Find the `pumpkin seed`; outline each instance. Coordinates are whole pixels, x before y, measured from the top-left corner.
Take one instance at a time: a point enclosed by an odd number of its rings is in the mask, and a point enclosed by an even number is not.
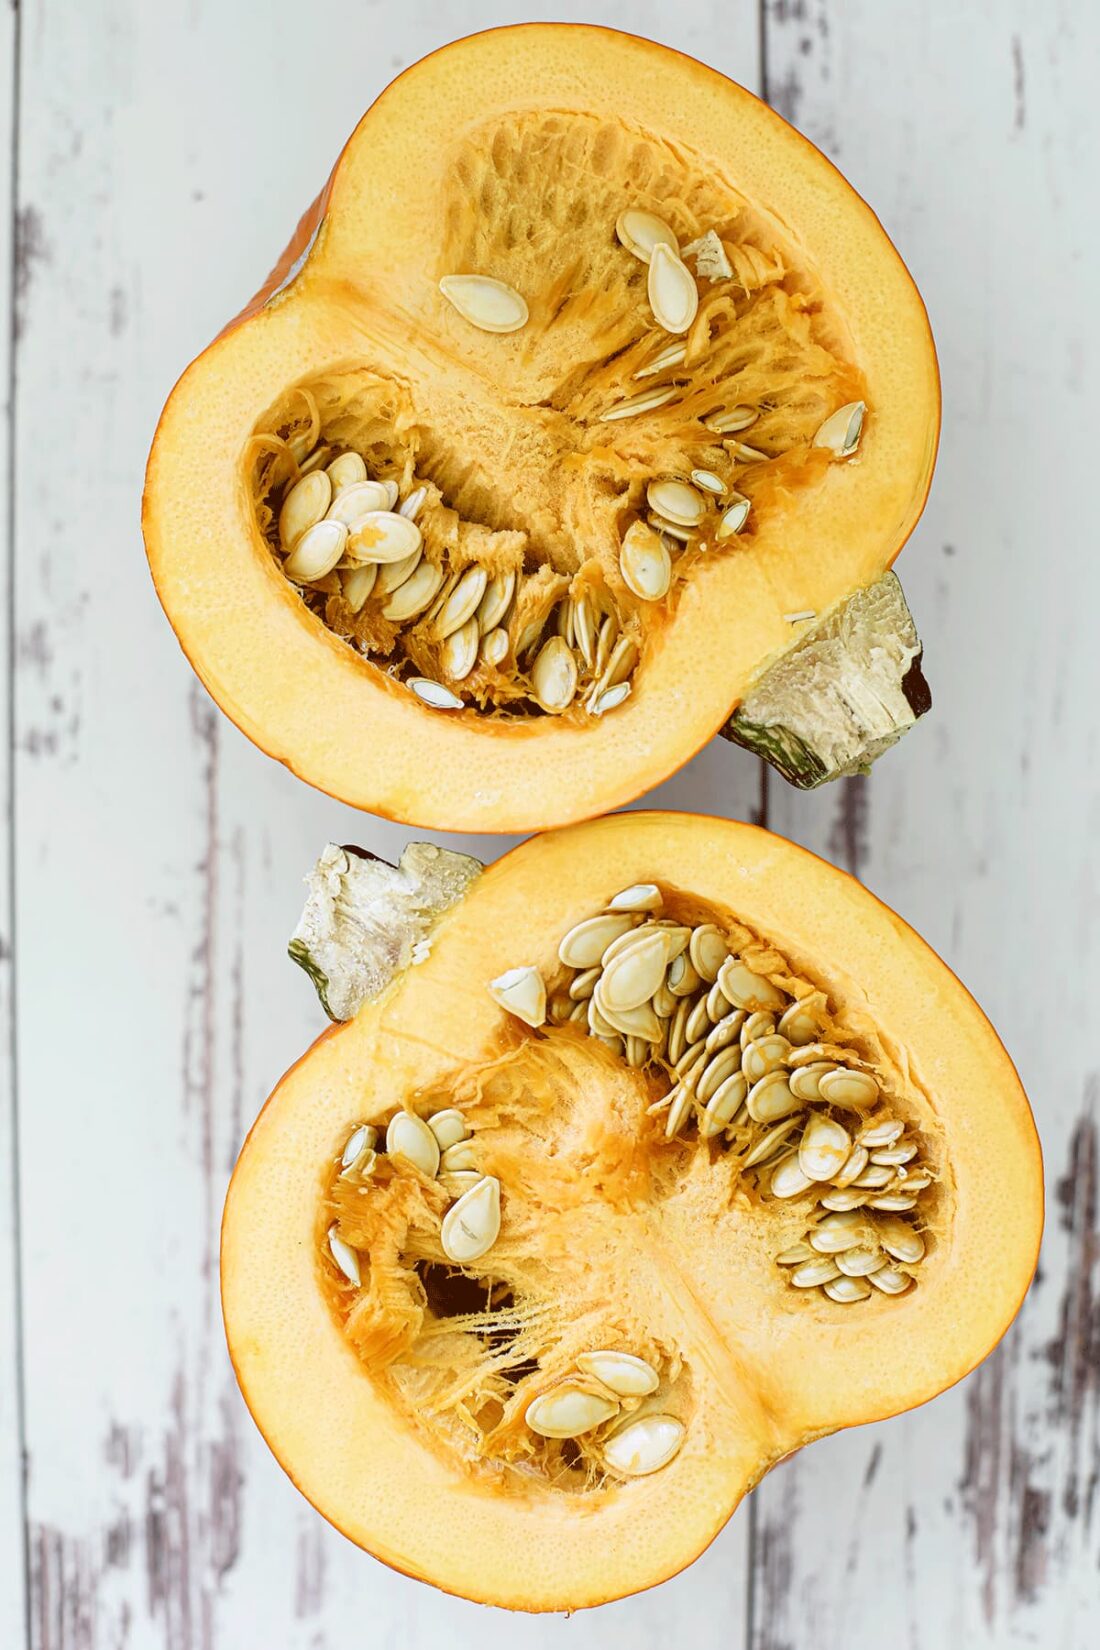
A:
[[[906,1164],[916,1156],[918,1148],[915,1143],[907,1142],[890,1147],[877,1149],[870,1153],[870,1162],[876,1165],[897,1166]]]
[[[468,568],[462,573],[435,620],[435,630],[440,640],[444,640],[464,625],[475,615],[487,588],[488,575],[485,569],[476,565]]]
[[[740,1033],[740,1043],[743,1052],[752,1043],[774,1034],[776,1029],[774,1016],[764,1011],[757,1010],[751,1013],[742,1012],[742,1023]]]
[[[686,332],[694,321],[698,308],[698,291],[695,279],[674,248],[659,240],[654,244],[649,262],[649,270],[647,286],[649,300],[655,321],[666,331],[677,334]]]
[[[911,1225],[895,1216],[887,1215],[877,1217],[875,1223],[876,1233],[883,1248],[894,1259],[911,1264],[919,1262],[925,1254],[925,1244],[923,1238]]]
[[[358,562],[384,562],[401,561],[421,545],[421,533],[418,526],[406,518],[387,510],[371,511],[361,517],[350,531],[346,548],[348,559]]]
[[[604,954],[613,942],[636,927],[633,914],[627,911],[611,913],[586,919],[578,923],[566,933],[559,944],[558,955],[561,962],[568,967],[588,968],[604,961]]]
[[[904,1125],[900,1120],[886,1119],[864,1125],[856,1136],[858,1142],[870,1149],[888,1147],[897,1141],[904,1132]]]
[[[689,952],[692,964],[701,979],[711,985],[715,983],[722,968],[729,957],[729,949],[718,928],[712,924],[701,924],[692,931]]]
[[[327,465],[327,474],[330,481],[332,493],[338,493],[367,478],[367,470],[365,462],[361,455],[351,450],[339,455]]]
[[[441,1227],[441,1245],[447,1258],[460,1265],[469,1264],[481,1258],[495,1243],[499,1234],[501,1221],[500,1200],[500,1183],[495,1176],[485,1176],[480,1182],[462,1195],[445,1214]]]
[[[763,976],[753,972],[743,961],[730,957],[722,967],[717,979],[726,997],[739,1008],[760,1011],[781,1009],[787,1005],[786,995]]]
[[[398,513],[413,521],[416,521],[427,499],[428,491],[426,487],[420,486],[413,491],[398,507]]]
[[[802,1123],[802,1114],[800,1113],[779,1122],[767,1129],[741,1161],[741,1168],[746,1169],[756,1167],[765,1163],[773,1157],[790,1135]]]
[[[386,1149],[390,1157],[402,1157],[428,1178],[434,1178],[440,1166],[440,1149],[435,1137],[425,1122],[415,1114],[402,1110],[395,1113],[386,1130]]]
[[[692,1105],[692,1096],[690,1087],[682,1086],[679,1090],[673,1091],[675,1097],[670,1107],[666,1121],[665,1136],[670,1139],[674,1137],[686,1121],[690,1113]]]
[[[619,215],[615,227],[616,235],[622,245],[643,263],[649,264],[655,246],[662,244],[670,248],[676,254],[679,250],[679,243],[672,229],[661,219],[654,214],[635,208],[628,208]]]
[[[491,981],[488,986],[489,994],[498,1004],[533,1028],[537,1028],[546,1022],[546,993],[545,984],[537,967],[530,965],[512,968]]]
[[[770,1072],[784,1067],[791,1046],[785,1037],[776,1033],[750,1042],[743,1051],[742,1066],[749,1081],[753,1084]]]
[[[663,903],[661,892],[657,885],[650,883],[633,884],[616,894],[608,903],[608,912],[653,913],[661,910]]]
[[[813,446],[827,449],[837,457],[844,458],[853,454],[859,444],[866,407],[864,402],[858,401],[844,405],[831,414],[819,428],[813,439]]]
[[[878,1098],[879,1090],[877,1081],[868,1073],[837,1067],[832,1071],[821,1076],[818,1087],[821,1097],[831,1104],[860,1108],[871,1104]]]
[[[600,422],[608,422],[639,415],[655,410],[671,401],[677,393],[676,386],[666,386],[638,393],[619,402],[599,415]]]
[[[705,997],[700,996],[691,1010],[685,1026],[687,1042],[692,1043],[709,1036],[711,1028]],[[678,1001],[675,994],[663,987],[663,991],[667,992],[666,1007],[663,1011],[657,1001],[658,993],[654,997],[654,1005],[658,1012],[670,1015],[675,1012]]]
[[[423,559],[423,546],[419,546],[401,561],[387,563],[376,567],[376,594],[380,596],[389,594],[404,584],[412,575]]]
[[[790,1080],[792,1089],[802,1100],[813,1101],[821,1099],[819,1083],[821,1077],[837,1068],[830,1062],[816,1062],[792,1070]]]
[[[746,522],[750,511],[750,500],[737,496],[722,514],[715,532],[715,539],[720,541],[740,533]]]
[[[623,682],[603,691],[589,704],[588,708],[593,716],[601,716],[618,707],[630,695],[631,687],[629,682]]]
[[[568,987],[568,995],[572,1001],[582,1001],[590,998],[601,973],[601,968],[597,965],[578,974]]]
[[[879,1248],[866,1245],[857,1245],[836,1254],[836,1264],[844,1275],[854,1277],[864,1277],[872,1274],[887,1264],[887,1257]]]
[[[749,445],[736,440],[729,440],[724,444],[729,455],[743,462],[766,461],[770,455]]]
[[[348,529],[344,524],[323,519],[307,529],[298,540],[295,547],[283,563],[283,571],[286,577],[296,583],[309,583],[324,577],[335,568],[344,553],[348,539]]]
[[[725,493],[725,484],[719,475],[712,471],[698,468],[692,470],[690,474],[692,483],[697,487],[708,493],[719,496]]]
[[[534,1399],[525,1410],[525,1422],[531,1430],[542,1436],[558,1439],[578,1437],[600,1425],[618,1412],[620,1406],[617,1400],[568,1382],[563,1383]]]
[[[367,564],[352,569],[344,574],[341,583],[343,598],[353,613],[359,613],[374,589],[379,568],[374,564]]]
[[[868,1206],[874,1210],[893,1212],[905,1212],[915,1207],[917,1199],[915,1195],[886,1192],[886,1193],[868,1198]]]
[[[342,522],[353,532],[364,518],[373,513],[388,511],[389,492],[383,483],[371,480],[363,480],[344,488],[336,494],[327,510],[328,519]]]
[[[463,1137],[447,1146],[441,1153],[440,1162],[441,1171],[449,1173],[475,1170],[477,1166],[476,1147],[471,1139]]]
[[[798,1047],[812,1043],[818,1035],[819,1029],[817,1019],[803,1000],[792,1003],[779,1019],[777,1030],[785,1037],[791,1045]]]
[[[853,1303],[867,1298],[871,1293],[871,1287],[866,1278],[842,1276],[826,1283],[822,1286],[825,1294],[832,1300],[842,1303]]]
[[[706,1062],[696,1085],[696,1095],[701,1103],[706,1103],[726,1080],[735,1074],[744,1076],[740,1071],[740,1050],[735,1047],[730,1047],[708,1058],[703,1046],[703,1057]],[[744,1086],[747,1094],[748,1080],[745,1076]]]
[[[651,511],[646,518],[647,525],[665,541],[676,541],[681,544],[689,543],[697,529],[678,523]]]
[[[346,1279],[357,1287],[362,1285],[358,1253],[340,1237],[336,1223],[329,1227],[327,1235],[328,1246],[333,1260]]]
[[[531,685],[536,702],[549,714],[560,714],[567,710],[575,697],[578,677],[576,659],[566,643],[560,636],[553,636],[541,648],[531,669]]]
[[[808,1261],[797,1267],[790,1275],[792,1285],[801,1288],[814,1288],[834,1281],[841,1275],[839,1267],[832,1258],[816,1256],[813,1260]]]
[[[888,1295],[898,1295],[906,1291],[913,1281],[910,1276],[888,1266],[884,1266],[870,1275],[869,1280],[873,1286]]]
[[[581,1353],[576,1360],[578,1367],[599,1381],[618,1397],[643,1397],[656,1390],[660,1383],[659,1373],[649,1362],[635,1355],[618,1351],[599,1350]]]
[[[686,357],[687,347],[686,343],[672,343],[664,348],[643,367],[634,372],[632,376],[636,380],[656,375],[670,367],[682,364]]]
[[[685,1433],[684,1424],[674,1417],[663,1414],[648,1414],[618,1429],[602,1445],[603,1460],[610,1470],[621,1476],[630,1477],[646,1476],[661,1469],[673,1459],[681,1447]]]
[[[434,1114],[427,1119],[427,1125],[434,1136],[441,1153],[445,1153],[447,1149],[465,1140],[469,1136],[463,1113],[455,1108],[447,1108]]]
[[[868,1200],[868,1193],[849,1187],[848,1188],[831,1190],[820,1198],[821,1207],[831,1211],[846,1212],[865,1206]]]
[[[750,1115],[755,1122],[770,1123],[803,1109],[803,1102],[792,1093],[785,1073],[780,1070],[769,1073],[752,1086],[747,1095],[747,1103]]]
[[[412,677],[406,682],[409,689],[424,703],[435,709],[448,710],[464,708],[464,702],[443,685],[428,678]]]
[[[373,1149],[377,1140],[377,1130],[370,1125],[360,1124],[353,1131],[345,1145],[341,1158],[341,1167],[349,1168],[366,1149]]]
[[[863,1216],[856,1210],[843,1213],[827,1213],[808,1234],[808,1242],[816,1252],[826,1254],[835,1254],[859,1246],[867,1232],[867,1225]]]
[[[323,519],[331,501],[333,485],[330,475],[321,470],[315,470],[302,477],[287,491],[279,513],[278,528],[281,543],[288,550],[293,549],[304,533]]]
[[[602,976],[601,1005],[606,1013],[609,1008],[622,1011],[637,1008],[651,999],[661,983],[667,964],[667,947],[663,932],[650,930],[606,965]]]
[[[799,1162],[803,1173],[811,1180],[828,1181],[843,1168],[852,1144],[850,1136],[840,1123],[820,1113],[812,1113],[799,1146]]]
[[[479,651],[479,657],[482,662],[493,667],[497,667],[502,664],[508,653],[509,641],[508,632],[501,627],[487,632],[482,638]]]
[[[612,1029],[626,1035],[639,1036],[652,1043],[660,1042],[663,1034],[662,1024],[649,1002],[627,1010],[612,1010],[602,995],[601,987],[597,986],[593,1001]]]
[[[772,1196],[783,1199],[801,1195],[811,1188],[813,1182],[801,1169],[798,1152],[792,1152],[783,1158],[775,1168],[771,1176],[769,1187]]]
[[[479,627],[483,635],[493,630],[502,624],[511,605],[515,591],[517,576],[514,570],[496,574],[488,580],[477,610]]]
[[[670,478],[663,478],[649,482],[646,492],[647,503],[652,510],[670,522],[691,528],[697,526],[702,519],[706,508],[705,501],[695,488],[681,480]]]
[[[870,1165],[850,1184],[860,1189],[882,1189],[889,1185],[894,1177],[888,1168]]]
[[[783,1251],[775,1257],[777,1264],[784,1266],[795,1266],[813,1260],[816,1252],[804,1241],[800,1241]]]
[[[441,293],[463,318],[482,331],[504,334],[518,330],[527,322],[529,313],[526,301],[514,288],[502,281],[479,274],[456,274],[442,277],[438,283]]]
[[[722,434],[734,433],[749,427],[759,417],[757,409],[743,404],[739,404],[728,410],[710,415],[703,421],[706,427],[715,433]]]
[[[704,1115],[700,1122],[700,1134],[705,1138],[713,1137],[729,1125],[744,1103],[748,1085],[742,1073],[734,1072],[726,1078],[712,1094],[707,1102]]]
[[[384,617],[395,622],[403,622],[418,616],[431,604],[444,581],[443,570],[422,559],[413,572],[392,594],[382,610]]]
[[[480,639],[476,617],[471,616],[459,629],[448,635],[442,646],[440,658],[444,674],[452,681],[463,681],[472,671],[477,661]]]
[[[629,590],[641,600],[656,601],[664,597],[670,588],[672,568],[670,555],[660,535],[644,523],[635,521],[628,529],[623,539],[619,556],[620,573]]]
[[[839,1173],[833,1177],[833,1183],[838,1189],[852,1185],[865,1172],[869,1161],[869,1155],[866,1148],[857,1144],[853,1146]]]

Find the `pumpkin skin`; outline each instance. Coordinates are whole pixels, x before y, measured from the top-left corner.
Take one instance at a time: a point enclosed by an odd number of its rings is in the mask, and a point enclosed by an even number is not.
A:
[[[536,24],[493,31],[448,46],[402,74],[367,112],[263,290],[180,379],[161,417],[149,462],[142,523],[156,589],[185,652],[218,704],[256,743],[309,782],[350,804],[400,820],[454,830],[518,831],[583,818],[631,800],[673,772],[730,719],[733,710],[798,637],[790,613],[828,614],[884,574],[916,523],[929,487],[939,430],[939,380],[926,314],[910,278],[875,217],[826,159],[754,96],[698,62],[635,37],[589,26]],[[700,559],[679,583],[673,608],[648,615],[631,697],[608,716],[497,716],[429,711],[394,677],[359,655],[305,607],[260,536],[243,481],[243,454],[264,416],[291,388],[354,372],[412,382],[410,417],[435,418],[428,443],[445,496],[469,466],[489,516],[515,496],[514,525],[546,533],[564,557],[586,544],[613,560],[613,519],[584,478],[598,466],[619,485],[640,470],[625,424],[519,422],[588,352],[634,262],[613,239],[614,203],[630,204],[630,177],[607,183],[597,220],[578,239],[589,264],[595,318],[572,325],[560,344],[540,308],[540,289],[561,278],[569,238],[556,233],[539,256],[504,249],[493,219],[485,233],[494,274],[524,288],[533,312],[528,328],[502,337],[474,331],[442,299],[436,282],[478,242],[453,181],[458,162],[471,166],[563,111],[593,151],[610,145],[614,166],[628,170],[628,134],[649,134],[687,156],[685,174],[773,231],[820,298],[821,326],[871,410],[856,460],[816,469],[792,491],[770,482],[753,532],[735,552]],[[519,217],[571,212],[576,204],[537,170],[527,192],[513,180],[507,200]],[[656,424],[644,460],[671,465],[679,439]],[[531,458],[513,457],[530,437]]]
[[[346,1023],[327,1032],[277,1086],[246,1141],[227,1198],[222,1237],[222,1294],[229,1347],[244,1397],[272,1450],[305,1496],[347,1536],[395,1568],[472,1599],[531,1611],[582,1608],[645,1588],[680,1571],[709,1544],[748,1490],[786,1454],[838,1428],[884,1418],[925,1401],[965,1375],[990,1351],[1014,1317],[1034,1269],[1042,1223],[1042,1166],[1032,1117],[1012,1064],[979,1008],[928,946],[859,884],[801,849],[754,827],[690,815],[632,813],[533,838],[487,869],[437,924],[427,960],[404,972]],[[602,907],[616,888],[647,880],[676,888],[759,931],[808,973],[822,978],[842,1011],[866,1010],[912,1074],[922,1126],[944,1143],[934,1244],[911,1292],[847,1307],[795,1300],[762,1254],[763,1209],[714,1192],[721,1158],[685,1167],[676,1196],[635,1225],[633,1213],[610,1215],[598,1189],[582,1192],[568,1250],[557,1232],[542,1260],[560,1284],[562,1322],[580,1312],[580,1281],[592,1267],[609,1303],[626,1299],[615,1279],[655,1269],[640,1298],[675,1336],[692,1385],[687,1437],[676,1460],[654,1475],[572,1498],[535,1481],[519,1491],[471,1461],[364,1369],[336,1319],[321,1276],[322,1189],[353,1119],[369,1120],[515,1039],[515,1025],[489,997],[485,983],[519,962],[551,968],[563,930]],[[593,1068],[589,1078],[612,1098],[621,1075]],[[669,1150],[659,1131],[642,1156]]]

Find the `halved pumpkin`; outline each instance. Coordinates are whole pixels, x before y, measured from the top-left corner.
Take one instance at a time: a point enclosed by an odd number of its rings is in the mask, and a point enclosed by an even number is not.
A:
[[[222,1233],[222,1290],[229,1347],[245,1398],[274,1453],[309,1500],[350,1538],[396,1568],[473,1599],[534,1611],[588,1606],[650,1586],[686,1567],[720,1530],[746,1491],[789,1452],[832,1430],[892,1415],[936,1395],[983,1359],[1013,1319],[1034,1268],[1042,1220],[1042,1163],[1028,1104],[1004,1048],[971,997],[926,945],[864,888],[799,848],[753,827],[686,815],[630,813],[533,839],[484,871],[465,858],[414,845],[396,870],[334,846],[321,857],[293,951],[322,987],[330,1011],[353,1017],[321,1038],[276,1088],[245,1144],[229,1190]]]
[[[184,374],[163,412],[148,466],[143,525],[156,587],[185,651],[218,703],[254,741],[319,788],[379,814],[452,829],[511,830],[569,821],[637,797],[722,729],[768,755],[800,785],[863,767],[928,707],[916,631],[889,566],[917,521],[929,484],[939,432],[936,354],[919,295],[879,223],[827,160],[761,102],[711,69],[650,42],[599,28],[541,24],[492,31],[447,47],[401,75],[366,114],[258,300]]]

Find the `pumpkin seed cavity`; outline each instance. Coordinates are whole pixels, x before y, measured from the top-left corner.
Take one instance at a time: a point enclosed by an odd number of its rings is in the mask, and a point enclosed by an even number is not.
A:
[[[477,427],[447,437],[416,417],[416,394],[380,371],[341,369],[290,389],[259,423],[244,456],[259,531],[274,562],[308,611],[428,710],[596,722],[629,701],[633,677],[703,554],[740,555],[773,502],[818,482],[828,466],[857,454],[867,410],[857,369],[838,355],[811,270],[800,267],[798,249],[778,246],[766,216],[659,143],[582,116],[548,115],[533,147],[530,116],[497,122],[468,139],[457,173],[482,212],[472,236],[462,210],[446,220],[434,296],[437,312],[422,347],[452,363],[466,341],[480,373],[509,387],[499,411],[515,421],[516,447],[537,436],[547,453],[546,474],[521,486],[479,461]],[[513,391],[513,377],[538,372],[539,346],[576,333],[577,366],[558,383]],[[525,239],[515,215],[535,153],[555,183],[541,199],[539,233]],[[547,275],[531,249],[557,234],[581,251],[568,284]],[[610,625],[613,643],[630,644],[610,672],[594,641]]]
[[[923,1109],[871,1027],[848,1025],[822,985],[805,980],[770,942],[675,890],[644,882],[625,887],[562,931],[553,957],[520,962],[484,983],[500,1013],[505,1054],[428,1096],[350,1126],[335,1151],[318,1225],[320,1262],[334,1310],[371,1375],[440,1428],[449,1447],[497,1472],[539,1473],[555,1492],[579,1492],[668,1469],[690,1436],[695,1403],[690,1355],[643,1318],[635,1324],[619,1290],[569,1314],[553,1301],[555,1258],[564,1239],[553,1197],[542,1214],[524,1163],[546,1149],[536,1109],[561,1074],[545,1068],[533,1085],[523,1077],[523,1057],[564,1061],[575,1080],[585,1043],[623,1072],[635,1106],[625,1118],[626,1139],[674,1175],[699,1151],[727,1189],[723,1194],[766,1233],[760,1264],[774,1283],[777,1307],[826,1315],[895,1310],[891,1301],[916,1289],[941,1217],[942,1156],[915,1117]],[[536,1105],[508,1144],[505,1098],[518,1090]],[[550,1252],[538,1252],[540,1220],[550,1220]]]

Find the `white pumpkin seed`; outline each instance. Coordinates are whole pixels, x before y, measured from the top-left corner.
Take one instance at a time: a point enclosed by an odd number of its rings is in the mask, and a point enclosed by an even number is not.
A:
[[[515,570],[496,574],[488,580],[477,610],[479,627],[483,635],[493,630],[502,624],[511,605],[515,590],[517,577]]]
[[[561,940],[558,950],[559,959],[565,966],[583,969],[592,967],[604,960],[604,955],[612,943],[636,927],[633,915],[623,912],[584,919],[569,930]]]
[[[739,404],[730,409],[708,416],[703,422],[708,429],[719,434],[729,434],[745,429],[755,422],[759,415],[757,409],[747,405]]]
[[[280,510],[278,524],[280,541],[285,549],[291,550],[307,530],[323,519],[331,501],[332,481],[325,471],[315,470],[302,477],[287,491]]]
[[[630,695],[631,687],[630,682],[622,682],[605,690],[589,703],[588,708],[593,716],[599,717],[616,708]]]
[[[815,1062],[792,1070],[790,1080],[792,1089],[802,1100],[811,1101],[820,1099],[819,1081],[821,1077],[837,1068],[830,1062]]]
[[[479,651],[480,639],[476,617],[472,615],[461,627],[447,636],[442,646],[440,660],[444,674],[452,681],[463,681],[475,667]]]
[[[659,601],[669,592],[672,570],[671,557],[660,535],[645,523],[636,520],[628,529],[623,539],[619,555],[619,566],[624,582],[633,594],[646,601]]]
[[[813,446],[827,449],[839,458],[849,457],[855,451],[859,443],[866,408],[864,402],[856,401],[840,407],[819,427],[813,439]]]
[[[684,342],[671,344],[664,348],[643,367],[634,372],[632,376],[636,380],[656,375],[670,367],[682,364],[686,357],[687,346]]]
[[[424,612],[434,599],[444,581],[443,570],[422,559],[408,578],[396,588],[382,609],[383,616],[394,622],[404,622]]]
[[[904,1292],[909,1288],[913,1281],[911,1277],[886,1265],[870,1275],[869,1281],[877,1289],[888,1295],[898,1295]]]
[[[474,1142],[469,1137],[463,1137],[441,1150],[440,1167],[441,1172],[451,1173],[476,1170],[477,1166],[477,1156]]]
[[[479,655],[482,662],[495,668],[500,666],[506,658],[509,647],[509,638],[507,630],[498,628],[488,632],[483,636],[480,644]]]
[[[357,1252],[339,1236],[337,1224],[333,1223],[328,1230],[327,1239],[330,1252],[334,1261],[341,1272],[348,1281],[357,1287],[361,1285],[359,1258]]]
[[[662,1414],[648,1414],[620,1428],[605,1441],[602,1450],[604,1462],[611,1471],[625,1477],[646,1476],[661,1469],[675,1457],[682,1445],[685,1433],[684,1424],[674,1417]]]
[[[663,900],[659,887],[651,883],[638,883],[622,890],[609,901],[607,908],[609,912],[652,913],[662,910]]]
[[[423,558],[423,548],[419,546],[406,557],[398,561],[382,564],[366,563],[375,568],[376,582],[374,589],[377,596],[388,595],[406,582],[416,570]]]
[[[879,1086],[874,1077],[868,1073],[838,1067],[820,1077],[818,1085],[820,1096],[831,1104],[858,1108],[870,1105],[878,1098]]]
[[[750,501],[742,497],[735,497],[733,501],[722,514],[715,532],[716,541],[722,541],[741,532],[750,512]]]
[[[762,1123],[772,1123],[803,1109],[803,1103],[791,1090],[786,1075],[781,1069],[769,1073],[752,1086],[747,1095],[747,1102],[749,1113],[753,1120]]]
[[[730,957],[719,972],[718,982],[725,996],[738,1007],[753,1011],[778,1010],[786,1006],[787,998],[783,992],[763,976],[753,972],[742,960]]]
[[[659,1373],[648,1361],[635,1355],[613,1350],[597,1350],[579,1354],[576,1360],[578,1367],[598,1380],[618,1397],[643,1397],[656,1390],[660,1383]]]
[[[795,1266],[813,1260],[816,1252],[804,1241],[800,1241],[783,1251],[775,1257],[777,1264],[784,1266]]]
[[[621,1011],[637,1008],[651,999],[661,983],[668,963],[667,947],[663,931],[650,930],[606,965],[602,978],[601,1005],[606,1013],[608,1008]]]
[[[353,1131],[345,1145],[341,1158],[341,1168],[349,1168],[364,1151],[376,1145],[377,1131],[370,1125],[360,1124]]]
[[[808,1242],[816,1252],[826,1254],[836,1254],[860,1245],[867,1234],[867,1221],[858,1211],[826,1214],[808,1234]]]
[[[332,493],[338,493],[367,478],[367,470],[365,462],[359,453],[348,451],[339,455],[327,465],[327,474],[330,480]]]
[[[842,1276],[825,1283],[822,1287],[825,1294],[831,1299],[840,1303],[852,1303],[868,1298],[871,1293],[871,1287],[866,1278]]]
[[[647,503],[651,509],[671,523],[692,528],[698,525],[704,516],[706,507],[704,499],[694,487],[680,480],[669,478],[660,478],[649,483],[646,492]]]
[[[859,1143],[870,1149],[888,1147],[897,1141],[904,1132],[904,1123],[893,1118],[879,1121],[872,1121],[861,1128],[856,1137]]]
[[[772,1196],[783,1199],[801,1195],[809,1189],[813,1183],[809,1177],[805,1175],[800,1166],[798,1152],[792,1152],[783,1158],[775,1168],[771,1176],[769,1187]]]
[[[428,1178],[434,1178],[440,1166],[440,1149],[434,1135],[423,1119],[413,1113],[402,1110],[395,1113],[386,1130],[386,1149],[389,1156],[404,1158]]]
[[[441,1227],[441,1245],[448,1259],[460,1265],[469,1264],[481,1258],[495,1243],[499,1235],[501,1220],[499,1179],[486,1175],[480,1182],[462,1195],[445,1214]]]
[[[421,533],[418,525],[386,509],[365,513],[349,532],[346,549],[348,559],[357,562],[390,562],[403,560],[421,546]]]
[[[353,531],[365,517],[373,513],[388,510],[388,490],[382,482],[363,480],[346,487],[337,493],[327,511],[328,519],[342,522]]]
[[[784,1067],[791,1046],[785,1037],[775,1033],[769,1036],[752,1041],[744,1048],[742,1066],[750,1083],[755,1083],[770,1072]]]
[[[649,265],[655,245],[662,244],[670,248],[674,253],[678,253],[679,245],[676,235],[668,225],[656,215],[640,209],[628,208],[619,215],[615,228],[617,237],[622,245],[643,263]]]
[[[507,971],[489,983],[489,994],[498,1004],[533,1028],[537,1028],[546,1022],[546,993],[545,984],[538,968],[534,966],[520,966]]]
[[[697,487],[708,493],[719,496],[725,493],[725,484],[719,475],[712,471],[698,468],[691,471],[691,481]]]
[[[435,1137],[441,1153],[445,1153],[447,1149],[465,1140],[469,1136],[463,1113],[456,1108],[447,1108],[434,1114],[427,1119],[427,1125]]]
[[[527,303],[517,291],[505,282],[479,274],[455,274],[442,277],[438,283],[441,293],[463,318],[482,331],[501,334],[518,330],[527,322],[529,313]]]
[[[420,486],[413,491],[398,507],[398,513],[412,521],[416,521],[429,493],[426,487]]]
[[[653,248],[649,263],[647,287],[650,305],[657,324],[666,331],[677,334],[686,332],[694,321],[698,308],[698,291],[695,279],[676,251],[664,242],[657,242]]]
[[[855,1144],[852,1148],[839,1173],[833,1177],[833,1185],[840,1189],[852,1185],[866,1170],[869,1160],[869,1155],[865,1147]]]
[[[406,684],[413,693],[424,703],[435,709],[448,710],[464,708],[464,701],[443,685],[428,678],[411,677]]]
[[[852,1144],[850,1136],[840,1123],[820,1113],[812,1113],[799,1146],[799,1162],[803,1173],[811,1180],[828,1181],[843,1168]]]
[[[677,393],[676,386],[665,386],[656,389],[640,392],[619,402],[599,415],[600,421],[607,422],[640,415],[655,410],[671,401]]]
[[[439,639],[444,640],[468,622],[476,613],[488,586],[488,575],[484,568],[474,565],[464,571],[435,619],[435,629]]]
[[[283,571],[287,578],[297,583],[310,583],[324,577],[335,568],[344,553],[348,538],[348,529],[344,524],[323,519],[307,529],[283,564]]]
[[[887,1264],[887,1257],[880,1249],[865,1244],[846,1249],[835,1256],[837,1266],[844,1276],[855,1277],[867,1277]]]
[[[528,1427],[539,1435],[556,1439],[577,1437],[592,1430],[616,1414],[620,1407],[617,1400],[568,1382],[563,1383],[534,1399],[526,1409],[525,1420]]]
[[[925,1244],[921,1235],[908,1223],[892,1215],[879,1215],[875,1221],[876,1233],[883,1248],[894,1259],[911,1264],[919,1262],[925,1254]]]
[[[814,1288],[832,1282],[841,1275],[839,1267],[832,1258],[815,1256],[813,1260],[805,1262],[790,1274],[791,1283],[800,1288]]]
[[[343,597],[352,612],[359,613],[372,592],[377,579],[378,569],[374,563],[356,567],[344,573],[341,582]]]
[[[820,1029],[815,1015],[805,1004],[807,1000],[793,1002],[780,1018],[777,1029],[793,1046],[800,1047],[812,1043],[817,1037]]]
[[[558,715],[568,709],[576,694],[578,676],[576,659],[564,639],[553,635],[541,648],[531,668],[530,676],[533,695],[540,707],[549,714]]]

